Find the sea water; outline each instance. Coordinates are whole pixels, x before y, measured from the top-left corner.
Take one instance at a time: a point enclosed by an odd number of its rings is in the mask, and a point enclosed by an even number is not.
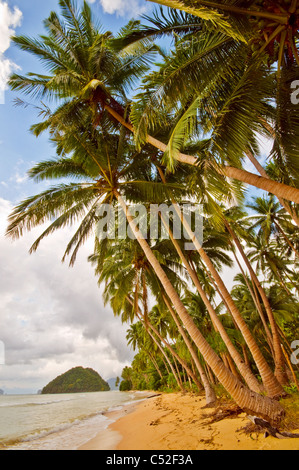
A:
[[[120,410],[125,406],[143,399],[145,395],[141,393],[111,391],[107,392],[49,395],[0,395],[0,448],[11,450],[75,450],[102,432],[103,437],[112,420],[103,413]]]

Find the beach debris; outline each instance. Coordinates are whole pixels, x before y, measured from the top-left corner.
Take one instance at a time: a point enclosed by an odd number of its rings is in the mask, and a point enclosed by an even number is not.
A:
[[[209,419],[208,424],[210,424],[227,419],[232,419],[240,415],[243,411],[243,410],[236,405],[234,404],[222,404],[224,405],[219,405],[213,412],[204,414],[204,417]]]
[[[247,417],[248,417],[252,423],[256,425],[259,429],[260,430],[265,430],[264,437],[266,438],[270,436],[272,436],[278,439],[297,438],[299,438],[299,434],[292,433],[279,431],[277,428],[273,427],[270,423],[263,419],[253,416],[248,415]]]

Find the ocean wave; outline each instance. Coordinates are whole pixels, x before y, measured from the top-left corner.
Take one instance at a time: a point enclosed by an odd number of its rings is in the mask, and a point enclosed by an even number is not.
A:
[[[0,404],[10,408],[1,412],[3,423],[10,420],[11,424],[10,429],[0,426],[0,447],[4,446],[6,450],[33,449],[58,450],[78,448],[104,430],[116,419],[116,415],[109,415],[109,412],[120,412],[125,407],[142,399],[142,395],[130,394],[120,394],[115,396],[111,393],[104,401],[98,400],[99,396],[93,397],[91,402],[86,403],[86,398],[73,395],[68,397],[54,397],[34,398],[26,397],[19,401],[17,397]],[[57,408],[53,405],[58,404]]]
[[[8,402],[4,403],[0,403],[0,408],[7,408],[12,407],[10,408],[21,407],[27,407],[42,406],[56,404],[64,402],[74,401],[77,398],[67,398],[63,399],[59,399],[55,400],[55,399],[49,401],[41,402],[11,402],[13,403]]]
[[[104,416],[102,412],[101,413],[97,413],[76,419],[72,421],[55,426],[53,428],[40,430],[26,436],[21,436],[1,442],[1,445],[8,450],[16,450],[29,449],[31,448],[42,449],[46,448],[52,444],[56,449],[60,444],[63,448],[68,445],[74,444],[74,437],[77,428],[78,432],[78,441],[81,437],[82,443],[86,441],[81,435],[82,429],[85,427],[90,431],[90,439],[99,432],[101,428],[105,429],[109,424],[110,420]]]

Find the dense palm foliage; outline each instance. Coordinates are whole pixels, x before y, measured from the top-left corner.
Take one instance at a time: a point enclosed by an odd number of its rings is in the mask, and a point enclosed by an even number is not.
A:
[[[42,60],[48,74],[12,75],[10,87],[38,100],[49,100],[39,109],[43,120],[30,128],[36,136],[47,131],[58,152],[55,159],[39,163],[29,171],[29,176],[36,181],[58,180],[62,182],[20,203],[11,214],[7,234],[14,239],[38,225],[49,224],[30,249],[35,251],[44,237],[67,225],[76,225],[76,230],[65,251],[72,265],[79,249],[89,236],[95,237],[94,252],[89,258],[100,284],[104,286],[104,299],[121,321],[128,324],[127,343],[137,352],[131,368],[123,370],[122,389],[194,390],[199,393],[204,392],[209,406],[215,402],[220,387],[245,410],[278,422],[285,412],[276,400],[285,394],[285,389],[297,381],[298,368],[290,362],[291,344],[299,325],[298,292],[298,157],[295,142],[298,132],[295,110],[288,114],[288,133],[285,122],[288,107],[283,96],[290,79],[296,77],[298,66],[295,26],[286,28],[283,6],[277,11],[261,6],[251,15],[255,2],[223,2],[222,6],[212,2],[160,2],[177,8],[156,10],[151,18],[131,22],[115,36],[96,25],[86,1],[80,10],[69,0],[60,0],[61,17],[54,13],[44,22],[48,34],[37,39],[18,37],[13,40],[19,47]],[[258,138],[270,135],[273,139],[272,163],[264,167],[258,162]],[[248,201],[243,183],[248,182],[269,191]],[[253,175],[243,168],[248,156],[263,176]],[[203,222],[203,238],[194,231],[200,205]],[[154,238],[148,220],[155,206],[157,229]],[[166,52],[159,46],[159,37],[173,38]],[[134,204],[142,204],[143,216],[136,221],[133,216]],[[165,219],[161,204],[173,207],[169,220]],[[236,276],[232,285],[228,284],[226,276],[234,268]],[[179,208],[192,202],[189,217]],[[174,234],[178,227],[183,235],[178,239]],[[296,2],[291,2],[290,9],[296,11]],[[192,249],[186,249],[186,243],[192,241]],[[258,26],[255,17],[264,22]]]
[[[172,36],[174,44],[158,70],[146,76],[141,92],[133,106],[131,117],[137,133],[137,142],[141,142],[171,115],[174,122],[167,149],[167,164],[172,166],[192,134],[197,133],[208,139],[204,148],[195,154],[197,158],[204,158],[209,165],[227,165],[239,168],[246,163],[249,155],[254,159],[257,170],[259,157],[257,134],[273,137],[271,157],[277,166],[276,181],[298,187],[298,152],[295,143],[298,138],[298,110],[290,100],[292,82],[298,79],[298,68],[297,35],[298,31],[297,2],[282,2],[230,1],[219,4],[212,2],[191,2],[187,0],[177,2],[162,0],[156,2],[173,8],[168,14],[157,11],[153,18],[144,18],[144,22],[126,35],[118,40],[119,47],[128,47],[144,41],[152,41],[161,36]],[[292,24],[281,24],[288,15]],[[251,184],[257,184],[249,178],[245,181]],[[261,176],[268,176],[266,171]],[[273,183],[272,191],[276,194]],[[165,111],[161,113],[162,106]]]

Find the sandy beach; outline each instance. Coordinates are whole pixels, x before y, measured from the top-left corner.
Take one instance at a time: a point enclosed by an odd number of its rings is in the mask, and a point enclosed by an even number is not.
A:
[[[110,419],[115,421],[109,426],[106,436],[99,435],[78,450],[299,450],[299,438],[278,439],[270,436],[266,438],[263,434],[258,434],[254,431],[245,433],[244,428],[251,424],[245,413],[239,413],[235,410],[231,410],[230,416],[226,416],[226,411],[221,407],[214,409],[205,408],[205,401],[202,397],[177,393],[173,394],[163,394],[126,407],[121,412],[109,413]],[[292,431],[298,433],[299,429]]]

